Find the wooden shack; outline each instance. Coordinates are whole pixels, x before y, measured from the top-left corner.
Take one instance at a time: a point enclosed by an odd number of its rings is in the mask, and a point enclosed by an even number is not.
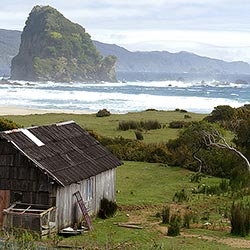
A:
[[[26,228],[37,228],[37,225],[32,225],[35,223],[42,225],[47,223],[50,228],[52,224],[57,232],[64,227],[72,226],[82,218],[74,193],[80,191],[89,214],[95,214],[99,211],[101,198],[106,198],[110,200],[115,200],[115,168],[123,163],[78,125],[75,122],[71,121],[57,124],[5,131],[0,133],[0,224],[5,224],[5,226],[18,226],[18,223],[13,223],[19,219]],[[46,223],[42,222],[45,214],[49,218]],[[26,220],[26,224],[21,220]],[[50,215],[52,210],[53,216]],[[36,218],[40,217],[40,221]]]

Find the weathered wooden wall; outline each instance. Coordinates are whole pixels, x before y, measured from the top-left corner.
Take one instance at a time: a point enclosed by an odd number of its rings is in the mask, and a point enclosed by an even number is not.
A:
[[[33,162],[31,161],[24,155],[19,151],[15,149],[13,145],[1,139],[0,144],[0,190],[10,190],[10,202],[20,201],[26,203],[53,205],[54,205],[55,201],[55,192],[56,188],[51,184],[51,180],[35,166]]]
[[[56,204],[57,208],[57,224],[60,230],[61,229],[68,226],[72,226],[78,221],[82,218],[82,215],[75,196],[73,194],[79,190],[84,199],[85,195],[86,179],[76,184],[72,184],[68,186],[64,187],[58,187],[57,194]],[[100,207],[100,203],[101,199],[105,197],[110,200],[114,200],[115,196],[115,169],[111,169],[102,173],[97,175],[98,176],[93,177],[93,199],[89,201],[84,201],[86,207],[89,213],[90,214],[94,214],[98,212]]]
[[[110,200],[114,201],[115,199],[116,185],[115,187],[116,181],[116,169],[111,169],[100,174],[95,177],[96,187],[96,195],[95,200],[96,198],[96,203],[95,212],[98,212],[100,208],[100,203],[102,198],[106,198],[109,200]]]

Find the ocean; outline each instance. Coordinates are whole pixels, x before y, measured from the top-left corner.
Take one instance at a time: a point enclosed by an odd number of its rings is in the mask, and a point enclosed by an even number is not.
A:
[[[0,106],[16,106],[25,108],[83,110],[94,113],[101,109],[105,108],[114,113],[124,113],[138,111],[142,111],[148,109],[167,110],[184,109],[191,112],[206,113],[210,113],[216,105],[229,105],[233,107],[238,107],[250,102],[250,84],[238,84],[227,82],[214,81],[206,82],[202,81],[200,82],[192,81],[188,82],[178,81],[138,81],[109,83],[105,82],[93,83],[73,83],[37,82],[13,81],[13,84],[4,84],[0,85]]]

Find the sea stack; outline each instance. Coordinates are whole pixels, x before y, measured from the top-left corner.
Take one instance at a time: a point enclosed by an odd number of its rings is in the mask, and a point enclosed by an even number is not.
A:
[[[49,6],[35,6],[30,13],[21,36],[21,42],[18,55],[13,58],[11,64],[11,79],[19,80],[42,81],[62,81],[66,82],[73,81],[108,81],[112,82],[116,81],[115,65],[116,57],[111,55],[106,57],[102,57],[94,45],[89,35],[83,27],[67,19],[59,12],[55,9]]]

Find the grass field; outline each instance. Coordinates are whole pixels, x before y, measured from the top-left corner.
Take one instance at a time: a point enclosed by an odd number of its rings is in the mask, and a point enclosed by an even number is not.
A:
[[[73,120],[85,129],[94,131],[101,135],[111,137],[122,136],[125,138],[135,139],[135,135],[133,130],[126,131],[122,131],[118,130],[118,125],[120,121],[132,121],[130,120],[139,121],[156,120],[161,123],[162,129],[153,130],[147,131],[143,131],[144,141],[149,143],[152,142],[164,142],[177,137],[178,129],[172,129],[168,128],[168,124],[172,121],[180,120],[187,121],[195,121],[200,120],[206,116],[203,114],[189,113],[185,113],[178,111],[145,111],[141,112],[122,114],[112,114],[108,117],[96,117],[95,114],[51,114],[16,116],[3,116],[6,118],[10,119],[23,126],[28,127],[36,125],[43,125],[55,123],[64,121]],[[184,116],[188,115],[192,118],[185,119]]]
[[[113,218],[102,220],[98,218],[93,221],[94,231],[78,236],[62,239],[57,238],[45,242],[44,244],[51,244],[59,239],[59,246],[81,247],[85,249],[169,249],[179,250],[184,249],[190,250],[197,249],[219,250],[250,249],[250,238],[232,237],[230,233],[230,222],[221,212],[231,208],[232,198],[229,194],[221,195],[194,194],[192,190],[202,184],[211,185],[217,185],[221,179],[207,176],[202,178],[201,184],[191,183],[189,177],[192,173],[185,169],[158,164],[139,162],[124,162],[125,164],[117,169],[116,197],[119,210]],[[169,139],[176,138],[179,130],[168,128],[168,124],[172,121],[180,120],[191,121],[201,120],[205,115],[187,113],[192,118],[184,119],[185,113],[177,111],[166,112],[162,111],[147,111],[138,113],[114,114],[108,117],[99,118],[94,115],[56,114],[33,115],[23,116],[4,116],[25,127],[55,123],[69,120],[73,120],[86,129],[93,130],[99,134],[110,137],[121,136],[125,138],[135,138],[134,131],[117,131],[119,121],[126,121],[133,120],[137,121],[156,120],[161,123],[162,128],[158,130],[143,131],[144,142],[165,142]],[[167,226],[161,224],[161,218],[157,215],[161,214],[162,208],[167,205],[171,207],[171,213],[182,213],[188,209],[196,214],[196,221],[192,221],[190,229],[182,228],[180,237],[167,237]],[[172,202],[174,194],[183,189],[188,193],[189,200],[181,203]],[[132,229],[119,226],[118,223],[134,223],[140,225],[144,229]],[[204,225],[209,221],[209,226]]]
[[[116,215],[112,218],[104,220],[97,218],[93,223],[94,231],[83,235],[61,240],[59,245],[84,246],[90,249],[171,249],[179,250],[182,249],[205,249],[212,250],[216,249],[220,250],[233,249],[248,249],[250,246],[250,238],[232,237],[228,231],[230,223],[223,218],[219,213],[219,207],[231,204],[230,198],[221,196],[193,195],[191,189],[197,187],[198,183],[191,183],[189,177],[192,173],[188,170],[141,162],[125,162],[124,165],[117,169],[117,202],[120,208]],[[162,211],[162,207],[170,204],[171,211],[180,211],[187,208],[197,211],[199,218],[199,224],[192,224],[190,229],[182,229],[180,237],[167,237],[167,227],[161,224],[161,218],[155,216]],[[176,203],[172,201],[175,192],[183,188],[186,190],[190,197],[189,201],[182,203]],[[220,178],[208,177],[203,177],[201,183],[212,185],[220,183]],[[139,224],[144,229],[134,229],[121,227],[116,224],[125,223]],[[203,211],[207,211],[211,214],[209,220],[202,220]],[[202,226],[208,221],[211,223],[211,227]]]

